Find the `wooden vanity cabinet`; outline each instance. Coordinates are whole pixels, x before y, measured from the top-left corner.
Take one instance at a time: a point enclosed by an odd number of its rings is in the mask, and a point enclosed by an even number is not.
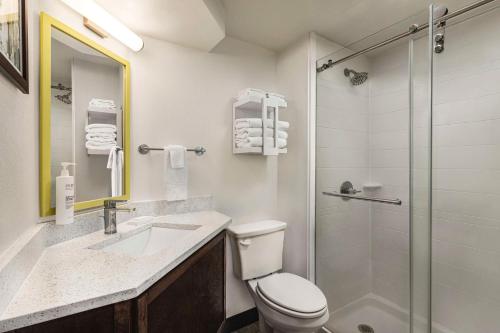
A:
[[[72,315],[12,331],[18,333],[148,333],[217,333],[225,320],[225,231],[219,234],[137,298]]]

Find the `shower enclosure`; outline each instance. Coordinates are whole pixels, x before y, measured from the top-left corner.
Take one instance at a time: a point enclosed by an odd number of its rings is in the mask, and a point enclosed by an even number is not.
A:
[[[452,333],[500,332],[500,178],[500,16],[499,1],[481,1],[459,9],[434,4],[420,13],[344,48],[322,39],[322,48],[333,52],[317,61],[316,108],[315,281],[327,296],[331,317],[324,331],[339,333]]]

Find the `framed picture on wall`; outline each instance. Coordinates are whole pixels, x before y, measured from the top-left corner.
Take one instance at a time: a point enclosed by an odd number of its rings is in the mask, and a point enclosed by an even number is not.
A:
[[[26,8],[26,0],[0,0],[0,71],[7,77],[24,93],[29,93],[28,58],[28,52]]]

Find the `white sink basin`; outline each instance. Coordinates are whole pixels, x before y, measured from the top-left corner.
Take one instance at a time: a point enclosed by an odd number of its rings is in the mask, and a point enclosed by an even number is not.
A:
[[[106,252],[111,252],[129,255],[135,257],[151,255],[170,246],[175,242],[177,242],[190,235],[194,230],[198,229],[200,225],[161,224],[160,224],[155,224],[144,230],[129,236],[125,235],[110,244],[108,243],[95,246],[90,248],[99,249]]]

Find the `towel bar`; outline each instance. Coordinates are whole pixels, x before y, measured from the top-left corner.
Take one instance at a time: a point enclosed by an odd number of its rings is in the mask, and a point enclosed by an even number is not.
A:
[[[163,148],[156,148],[150,147],[146,144],[141,144],[138,148],[139,153],[143,154],[147,154],[152,150],[158,151],[162,151],[165,149]],[[197,146],[197,147],[191,149],[187,149],[187,151],[193,152],[198,156],[204,155],[203,154],[207,151],[206,150],[205,148],[201,146]]]

